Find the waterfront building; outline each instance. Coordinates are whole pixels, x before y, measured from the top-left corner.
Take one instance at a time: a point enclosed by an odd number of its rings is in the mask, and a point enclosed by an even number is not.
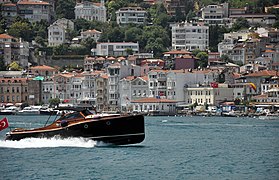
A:
[[[146,21],[147,17],[147,13],[143,8],[139,7],[123,7],[116,11],[116,18],[117,24],[121,25],[134,24],[144,24]]]
[[[96,99],[96,109],[101,112],[106,110],[107,112],[108,110],[108,75],[104,73],[100,73],[95,79],[96,79],[96,92],[97,90]]]
[[[27,102],[28,100],[28,78],[20,78],[16,77],[10,78],[2,78],[1,76],[0,81],[0,102],[3,103],[16,103]]]
[[[209,41],[209,27],[201,24],[191,23],[176,23],[178,24],[173,24],[171,25],[172,29],[172,49],[180,49],[190,51],[197,49],[204,51],[208,49]]]
[[[13,62],[17,62],[20,66],[24,68],[28,67],[29,49],[29,43],[24,41],[20,38],[19,40],[16,38],[7,34],[0,34],[0,56],[2,56],[4,61],[5,65],[7,65]]]
[[[139,52],[139,43],[129,42],[98,42],[95,49],[94,47],[91,51],[92,51],[92,55],[97,56],[126,56],[128,55],[127,50],[132,50],[134,54]]]
[[[132,111],[131,101],[142,98],[148,97],[148,77],[146,76],[137,77],[133,76],[128,76],[120,80],[120,98],[121,110],[124,111]]]
[[[100,0],[102,1],[100,3],[96,3],[88,1],[84,1],[76,3],[75,10],[75,19],[85,19],[89,21],[95,20],[97,21],[106,22],[107,20],[106,13],[106,9],[105,5],[104,0]]]
[[[53,76],[45,78],[43,82],[42,83],[42,102],[45,104],[49,104],[49,100],[52,99],[56,98],[55,93],[54,85]]]
[[[172,115],[176,114],[176,101],[174,100],[165,99],[150,97],[146,98],[143,98],[135,100],[131,102],[133,107],[133,112],[137,112],[140,113],[144,112],[149,114],[152,115]]]
[[[185,99],[186,103],[191,104],[195,104],[203,106],[206,105],[218,106],[221,102],[228,101],[232,101],[234,100],[233,91],[234,89],[229,87],[228,84],[225,84],[213,83],[210,85],[203,86],[199,86],[193,87],[195,86],[189,86],[184,88],[185,95]]]
[[[53,24],[48,27],[48,42],[49,46],[57,46],[68,42],[69,44],[69,40],[67,38],[68,32],[72,30],[74,30],[74,23],[70,20],[63,18],[61,19],[59,19],[53,23]]]
[[[42,20],[49,22],[51,21],[51,18],[52,8],[50,3],[44,1],[32,0],[20,0],[17,2],[18,14],[21,18],[29,19],[27,20],[32,23],[34,22],[38,22]]]
[[[122,78],[129,76],[140,76],[140,68],[139,66],[131,65],[127,65],[123,63],[113,63],[115,64],[111,64],[107,67],[108,77],[108,105],[110,109],[108,110],[113,111],[119,111],[121,107],[120,102],[120,88],[122,88],[119,83]]]

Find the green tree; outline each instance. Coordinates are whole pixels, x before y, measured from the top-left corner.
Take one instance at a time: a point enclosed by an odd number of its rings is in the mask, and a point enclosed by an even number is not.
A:
[[[58,0],[57,3],[56,9],[56,13],[57,19],[64,18],[71,19],[75,19],[75,13],[74,15],[75,5],[75,1],[71,0]]]
[[[91,53],[91,49],[96,47],[96,43],[94,39],[89,37],[84,40],[82,40],[81,45],[82,45],[86,48],[87,54],[90,54]]]
[[[53,107],[58,106],[60,102],[60,99],[58,98],[51,98],[49,101],[50,106]]]
[[[196,57],[199,58],[198,62],[198,66],[203,67],[207,67],[208,63],[208,54],[205,52],[199,52]]]
[[[232,26],[231,30],[236,32],[237,31],[243,29],[248,29],[250,26],[248,21],[246,21],[248,20],[242,17],[239,18],[235,20],[237,21],[232,25]]]
[[[155,17],[153,21],[154,25],[156,25],[161,26],[165,28],[169,26],[169,23],[168,23],[170,19],[170,16],[166,15],[168,14],[162,13],[160,14],[156,17]]]
[[[134,27],[132,27],[128,29],[125,32],[125,41],[128,42],[135,42],[140,41],[141,35],[143,34],[143,30],[140,28]]]
[[[61,45],[53,47],[53,55],[66,55],[68,52],[68,45],[64,44],[61,44]]]
[[[26,41],[31,42],[33,39],[34,33],[31,26],[28,23],[19,21],[20,22],[16,22],[12,24],[8,30],[8,34],[15,37],[20,38],[21,38]]]
[[[125,49],[125,50],[127,54],[128,55],[132,55],[133,54],[133,50],[130,48],[129,48]]]

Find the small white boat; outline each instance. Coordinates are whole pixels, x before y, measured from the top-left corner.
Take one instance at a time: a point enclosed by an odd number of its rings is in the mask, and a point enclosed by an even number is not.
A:
[[[29,106],[22,109],[23,110],[18,111],[18,115],[39,115],[40,113],[41,106]]]
[[[9,107],[8,107],[0,111],[0,115],[14,115],[18,113],[19,109],[19,108],[15,106],[11,106]]]

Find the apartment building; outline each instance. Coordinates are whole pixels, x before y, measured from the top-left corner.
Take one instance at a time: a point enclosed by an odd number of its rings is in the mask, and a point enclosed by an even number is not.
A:
[[[147,13],[143,8],[139,7],[123,7],[125,8],[120,8],[120,9],[116,11],[116,16],[117,24],[121,25],[132,24],[144,24],[147,18]]]
[[[79,3],[76,4],[75,9],[75,19],[85,19],[90,21],[95,20],[103,22],[105,22],[107,21],[106,12],[106,8],[104,2],[104,0],[100,0],[102,1],[100,3],[96,3],[88,1],[83,1]]]
[[[28,81],[30,81],[26,78],[0,78],[0,101],[3,103],[16,103],[27,102],[28,100]]]
[[[133,53],[138,53],[139,51],[139,43],[129,42],[98,42],[95,49],[94,47],[91,51],[92,51],[92,55],[103,56],[126,56],[128,55],[127,50],[129,50],[129,49],[133,51]]]
[[[199,49],[203,51],[208,49],[209,41],[209,27],[201,24],[185,23],[177,23],[179,24],[175,24],[171,25],[172,29],[172,49],[181,49],[189,51],[192,51],[196,49]]]
[[[148,97],[148,77],[146,76],[137,77],[133,76],[128,76],[120,80],[120,87],[121,87],[119,91],[120,93],[120,102],[121,110],[130,111],[132,110],[131,101],[142,98],[147,97]]]
[[[7,34],[0,34],[0,56],[2,56],[6,65],[7,65],[13,62],[17,62],[20,66],[25,68],[26,67],[28,66],[29,50],[29,43],[24,41],[21,39],[14,38],[14,37]]]
[[[175,16],[176,11],[179,9],[180,12],[184,14],[185,14],[186,2],[185,0],[163,0],[164,7],[166,8],[168,14],[173,16],[174,14]]]
[[[67,32],[69,32],[69,30],[73,30],[74,28],[74,23],[70,20],[63,18],[61,19],[59,19],[53,23],[53,24],[48,27],[48,42],[49,46],[57,46],[61,44],[69,42],[69,41],[67,38]]]
[[[17,5],[13,3],[10,2],[8,3],[9,2],[2,4],[1,9],[2,18],[3,16],[6,19],[8,24],[12,24],[12,20],[13,21],[16,16],[17,18],[18,12]]]
[[[214,25],[218,24],[219,25],[223,25],[227,23],[228,23],[229,11],[229,4],[227,3],[222,3],[224,4],[216,5],[209,5],[201,9],[201,15],[202,19],[205,23],[210,25]]]
[[[22,18],[28,19],[29,22],[37,22],[43,20],[50,22],[51,20],[52,8],[50,3],[42,1],[32,0],[19,0],[17,3],[18,11],[18,15]]]

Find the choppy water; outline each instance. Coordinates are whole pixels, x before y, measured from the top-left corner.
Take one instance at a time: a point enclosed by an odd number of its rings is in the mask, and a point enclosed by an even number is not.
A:
[[[111,179],[222,179],[279,179],[279,119],[270,121],[248,118],[194,117],[146,117],[146,138],[144,142],[140,144],[127,146],[115,146],[97,145],[94,141],[77,138],[73,138],[65,140],[57,139],[26,139],[19,141],[12,142],[3,140],[7,130],[0,132],[0,179]],[[8,116],[11,126],[18,127],[36,127],[43,126],[47,117]]]

